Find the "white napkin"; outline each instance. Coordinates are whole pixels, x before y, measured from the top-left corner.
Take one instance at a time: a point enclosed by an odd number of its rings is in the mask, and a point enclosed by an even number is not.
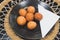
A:
[[[50,11],[47,10],[43,7],[38,4],[38,8],[39,14],[40,12],[43,16],[43,18],[40,22],[41,29],[42,37],[43,39],[46,35],[51,29],[57,21],[59,18],[59,16],[55,14]]]

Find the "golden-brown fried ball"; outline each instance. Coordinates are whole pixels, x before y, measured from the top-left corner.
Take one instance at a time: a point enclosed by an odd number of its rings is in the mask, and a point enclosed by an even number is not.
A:
[[[20,9],[19,11],[19,15],[24,16],[26,15],[27,11],[24,9]]]
[[[19,16],[17,19],[17,23],[20,25],[24,25],[26,23],[26,19],[22,16]]]
[[[31,30],[35,29],[37,25],[36,22],[32,21],[29,21],[27,25],[27,28]]]
[[[33,6],[29,6],[27,9],[28,12],[30,13],[34,13],[35,12],[35,8]]]
[[[43,18],[42,14],[38,13],[35,13],[35,19],[39,20],[39,21]]]
[[[28,21],[32,21],[34,19],[34,15],[31,13],[27,13],[26,16],[26,20]]]

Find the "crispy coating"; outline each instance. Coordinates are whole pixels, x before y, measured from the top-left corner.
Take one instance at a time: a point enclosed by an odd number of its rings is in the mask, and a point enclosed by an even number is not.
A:
[[[19,15],[24,16],[26,15],[27,11],[24,9],[20,9],[19,11]]]
[[[28,12],[30,13],[34,13],[35,12],[35,8],[33,6],[29,6],[27,9]]]
[[[31,30],[35,29],[37,26],[36,22],[32,21],[29,21],[27,25],[27,28]]]
[[[26,19],[22,16],[18,16],[20,17],[17,17],[17,23],[20,25],[24,25],[26,23]]]
[[[39,20],[39,21],[43,18],[42,14],[38,13],[35,13],[35,19]]]
[[[26,16],[26,20],[28,21],[32,21],[34,19],[34,15],[31,13],[27,13]]]

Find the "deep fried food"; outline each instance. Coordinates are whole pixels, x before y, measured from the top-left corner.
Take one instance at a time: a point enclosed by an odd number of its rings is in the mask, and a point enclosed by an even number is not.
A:
[[[19,11],[19,15],[24,16],[26,15],[27,11],[24,9],[20,9]]]
[[[39,20],[39,21],[43,18],[42,14],[38,13],[35,13],[35,19]]]
[[[26,20],[28,21],[32,21],[34,19],[34,15],[31,13],[27,13],[26,16]]]
[[[17,19],[17,23],[20,25],[24,25],[26,23],[26,19],[22,16],[19,16]]]
[[[31,30],[35,29],[37,25],[36,22],[32,21],[29,21],[27,25],[27,28]]]
[[[27,9],[28,12],[30,13],[34,13],[35,12],[35,8],[33,6],[29,6]]]

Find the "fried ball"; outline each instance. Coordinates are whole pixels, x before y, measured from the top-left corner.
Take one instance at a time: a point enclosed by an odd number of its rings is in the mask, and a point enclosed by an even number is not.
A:
[[[19,15],[24,16],[26,15],[27,11],[24,9],[20,9],[19,11]]]
[[[27,9],[28,12],[30,13],[34,13],[35,12],[35,8],[33,6],[29,6]]]
[[[31,13],[27,13],[26,16],[26,20],[28,21],[32,21],[34,19],[34,15]]]
[[[20,25],[24,25],[26,23],[26,19],[22,16],[19,16],[17,19],[17,23]]]
[[[29,21],[27,25],[27,28],[31,30],[35,29],[37,25],[36,22],[32,21]]]
[[[39,20],[39,21],[43,18],[42,14],[38,13],[35,13],[35,19]]]

